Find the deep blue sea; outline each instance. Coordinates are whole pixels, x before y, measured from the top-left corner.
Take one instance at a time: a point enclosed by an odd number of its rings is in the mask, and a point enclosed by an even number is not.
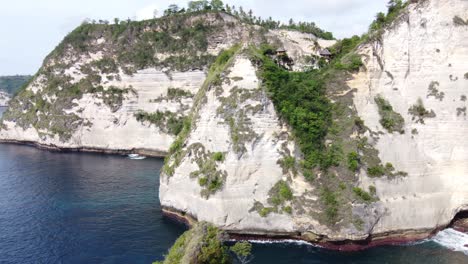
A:
[[[150,263],[156,260],[160,260],[180,234],[186,230],[184,226],[164,218],[161,214],[158,198],[158,175],[163,163],[162,159],[131,160],[124,156],[77,153],[62,153],[39,150],[33,147],[7,144],[0,144],[0,263],[87,263]],[[433,241],[429,241],[417,245],[382,247],[354,253],[342,253],[325,250],[307,245],[287,244],[254,244],[254,264],[291,263],[416,263],[426,264],[445,263],[449,264],[468,263],[468,252],[452,251]],[[442,244],[463,250],[460,246],[467,237],[448,233],[440,238]]]

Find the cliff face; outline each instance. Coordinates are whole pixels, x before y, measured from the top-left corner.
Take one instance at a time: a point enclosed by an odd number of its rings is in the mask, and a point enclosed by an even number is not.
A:
[[[342,138],[344,149],[350,145],[345,142],[357,142],[362,169],[346,179],[338,168],[318,174],[318,179],[311,183],[301,173],[285,165],[288,158],[299,161],[302,157],[289,127],[279,121],[277,114],[259,78],[261,69],[251,62],[241,50],[225,68],[225,77],[219,86],[209,86],[205,100],[198,110],[196,125],[184,140],[182,151],[169,159],[169,168],[161,176],[160,199],[167,212],[181,212],[199,220],[208,221],[232,233],[287,236],[313,241],[337,241],[375,239],[402,240],[424,238],[436,229],[447,226],[459,211],[468,210],[468,160],[466,106],[468,59],[467,26],[456,22],[459,18],[468,18],[468,3],[464,1],[427,1],[412,2],[383,33],[359,46],[356,52],[363,59],[363,66],[345,82],[329,97],[339,106],[351,98],[347,107],[366,128],[354,130]],[[328,202],[338,204],[340,221],[326,223],[322,215]],[[326,196],[324,180],[330,172],[337,174],[330,179],[341,183],[337,191]],[[392,129],[384,128],[386,111],[378,102],[383,102],[391,108]],[[354,117],[350,115],[341,122],[347,122]],[[330,138],[326,143],[331,146],[334,142]],[[378,166],[367,165],[377,161]],[[240,82],[235,76],[242,76]]]
[[[438,228],[448,225],[458,211],[468,210],[468,153],[466,112],[468,75],[468,5],[467,1],[425,0],[411,2],[381,33],[375,32],[364,43],[319,71],[299,72],[313,66],[320,49],[334,44],[297,31],[271,30],[241,22],[232,16],[221,13],[206,13],[194,15],[178,15],[157,20],[106,25],[83,25],[66,38],[48,58],[29,86],[13,99],[2,120],[0,139],[5,141],[31,142],[50,147],[111,151],[135,151],[156,155],[168,155],[161,176],[159,199],[169,215],[209,222],[231,233],[252,235],[285,236],[318,242],[388,238],[403,239],[421,238]],[[287,70],[277,65],[280,58],[270,49],[260,50],[261,43],[284,48],[295,63]]]
[[[118,89],[132,88],[131,92],[126,92],[118,106],[109,106],[105,104],[105,95],[100,95],[85,93],[78,99],[73,99],[69,109],[64,109],[65,116],[72,119],[72,123],[67,123],[65,119],[58,127],[63,128],[65,136],[61,136],[61,129],[50,130],[47,123],[43,126],[33,125],[34,121],[28,122],[23,115],[10,117],[7,111],[5,121],[3,121],[4,127],[0,133],[1,140],[22,141],[28,141],[51,147],[105,150],[113,151],[126,150],[133,150],[154,155],[164,155],[173,140],[174,136],[156,125],[146,121],[137,121],[136,114],[140,111],[150,112],[167,111],[183,115],[187,109],[191,107],[191,97],[172,100],[167,95],[170,88],[178,89],[191,94],[196,93],[205,76],[204,71],[176,72],[172,73],[171,80],[164,72],[154,69],[137,70],[132,76],[120,73],[120,81],[109,81],[107,84]],[[53,118],[60,113],[50,115],[45,109],[44,116],[37,114],[37,123],[47,118],[46,122],[58,122]],[[36,96],[41,92],[39,83],[35,81],[27,89]],[[47,98],[51,105],[55,103],[56,98]],[[18,124],[17,119],[24,120],[23,124]],[[159,98],[162,102],[153,102]],[[35,94],[33,89],[37,89]]]
[[[468,18],[468,1],[459,1],[442,0],[438,1],[421,1],[417,4],[411,4],[408,10],[393,27],[384,33],[380,41],[375,41],[361,47],[358,52],[363,56],[366,70],[354,75],[348,85],[355,90],[354,103],[360,116],[371,130],[380,134],[374,137],[380,159],[395,165],[396,169],[407,172],[408,176],[397,180],[373,179],[360,175],[361,186],[375,185],[380,199],[379,203],[385,208],[385,213],[375,227],[374,232],[383,232],[406,229],[431,229],[449,224],[457,212],[468,209],[468,142],[466,138],[468,127],[466,114],[468,87],[468,26],[457,23],[458,18]],[[379,95],[388,100],[396,112],[400,113],[404,119],[404,134],[394,133],[386,133],[379,121],[380,117],[374,98]],[[415,113],[412,109],[416,104],[426,109]]]
[[[309,48],[316,37],[309,34],[301,34],[290,37],[269,33],[257,26],[247,25],[232,16],[222,13],[206,13],[197,15],[187,14],[140,22],[122,22],[113,25],[95,24],[84,24],[71,33],[45,60],[43,65],[27,88],[21,91],[3,117],[0,133],[0,139],[4,141],[35,143],[47,147],[66,149],[79,149],[114,152],[131,151],[160,156],[165,155],[188,114],[192,105],[194,96],[205,80],[208,67],[221,50],[229,48],[237,43],[259,43],[267,39],[280,43],[293,41],[292,46],[298,51],[294,58],[317,52]],[[305,40],[300,44],[295,40]]]
[[[259,212],[268,205],[269,193],[273,186],[287,176],[278,163],[286,153],[294,153],[295,148],[286,127],[280,124],[273,105],[260,85],[260,81],[256,74],[256,69],[248,57],[241,52],[234,56],[226,67],[223,82],[218,86],[213,86],[206,92],[205,99],[197,114],[196,127],[191,130],[184,147],[182,156],[172,160],[169,164],[177,163],[171,175],[161,175],[160,200],[164,206],[183,211],[202,221],[207,221],[228,230],[258,230],[293,231],[292,216],[284,212],[268,218],[260,216]],[[214,153],[221,153],[222,158],[217,159]],[[215,184],[211,185],[215,180],[219,182],[219,189]]]
[[[195,17],[188,16],[157,21],[129,22],[112,25],[84,24],[67,37],[46,60],[30,85],[17,96],[4,116],[0,138],[5,141],[27,141],[50,147],[112,151],[133,150],[147,154],[162,155],[167,151],[177,132],[167,128],[169,121],[175,126],[182,121],[192,103],[192,97],[198,90],[204,80],[206,67],[219,50],[245,39],[248,31],[237,21],[230,16],[217,14],[208,14]],[[190,34],[197,34],[197,38],[186,37]],[[191,31],[190,27],[200,27]],[[154,117],[155,113],[159,113],[159,117]]]

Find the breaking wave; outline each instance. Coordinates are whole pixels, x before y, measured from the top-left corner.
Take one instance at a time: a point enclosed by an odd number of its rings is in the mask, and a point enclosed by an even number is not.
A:
[[[462,233],[450,228],[439,232],[436,236],[432,238],[432,242],[433,241],[449,249],[462,252],[467,255],[468,255],[468,234]]]
[[[282,240],[264,240],[251,239],[247,240],[251,243],[256,244],[286,244],[305,245],[319,248],[323,248],[319,245],[310,243],[305,241],[299,240],[286,239]],[[231,242],[235,242],[238,240],[231,239],[233,240],[228,240]]]

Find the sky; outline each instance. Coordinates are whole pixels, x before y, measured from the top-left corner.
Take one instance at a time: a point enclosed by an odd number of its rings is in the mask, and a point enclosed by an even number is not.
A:
[[[112,20],[116,17],[123,19],[129,18],[138,20],[152,18],[155,9],[160,16],[168,5],[174,3],[184,7],[188,1],[184,0],[45,0],[0,0],[0,75],[33,74],[39,69],[43,60],[59,43],[65,36],[87,18],[92,19]],[[291,18],[295,21],[307,21],[314,22],[322,29],[333,32],[336,38],[341,38],[364,33],[375,16],[376,12],[385,11],[387,0],[248,0],[226,0],[222,2],[237,6],[243,6],[245,11],[252,9],[255,15],[266,18],[270,16],[274,19],[286,22]]]

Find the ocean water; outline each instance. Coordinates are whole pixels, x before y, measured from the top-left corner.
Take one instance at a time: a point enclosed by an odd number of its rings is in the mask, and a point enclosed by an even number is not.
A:
[[[158,175],[164,161],[158,159],[132,160],[122,156],[70,153],[57,153],[39,150],[29,146],[7,145],[0,145],[0,263],[149,263],[161,257],[176,239],[185,230],[184,226],[172,222],[162,216],[158,199]]]
[[[0,263],[87,263],[150,263],[156,260],[160,260],[177,238],[186,230],[185,226],[164,218],[161,213],[158,197],[159,172],[164,162],[160,159],[131,160],[124,156],[77,153],[63,153],[40,150],[33,147],[0,143]],[[403,263],[428,264],[445,263],[449,264],[468,263],[468,248],[463,246],[468,243],[468,236],[449,229],[442,232],[433,239],[413,245],[380,247],[358,252],[347,253],[330,251],[304,244],[278,243],[271,244],[254,243],[252,264],[290,263],[373,263],[384,264]]]

